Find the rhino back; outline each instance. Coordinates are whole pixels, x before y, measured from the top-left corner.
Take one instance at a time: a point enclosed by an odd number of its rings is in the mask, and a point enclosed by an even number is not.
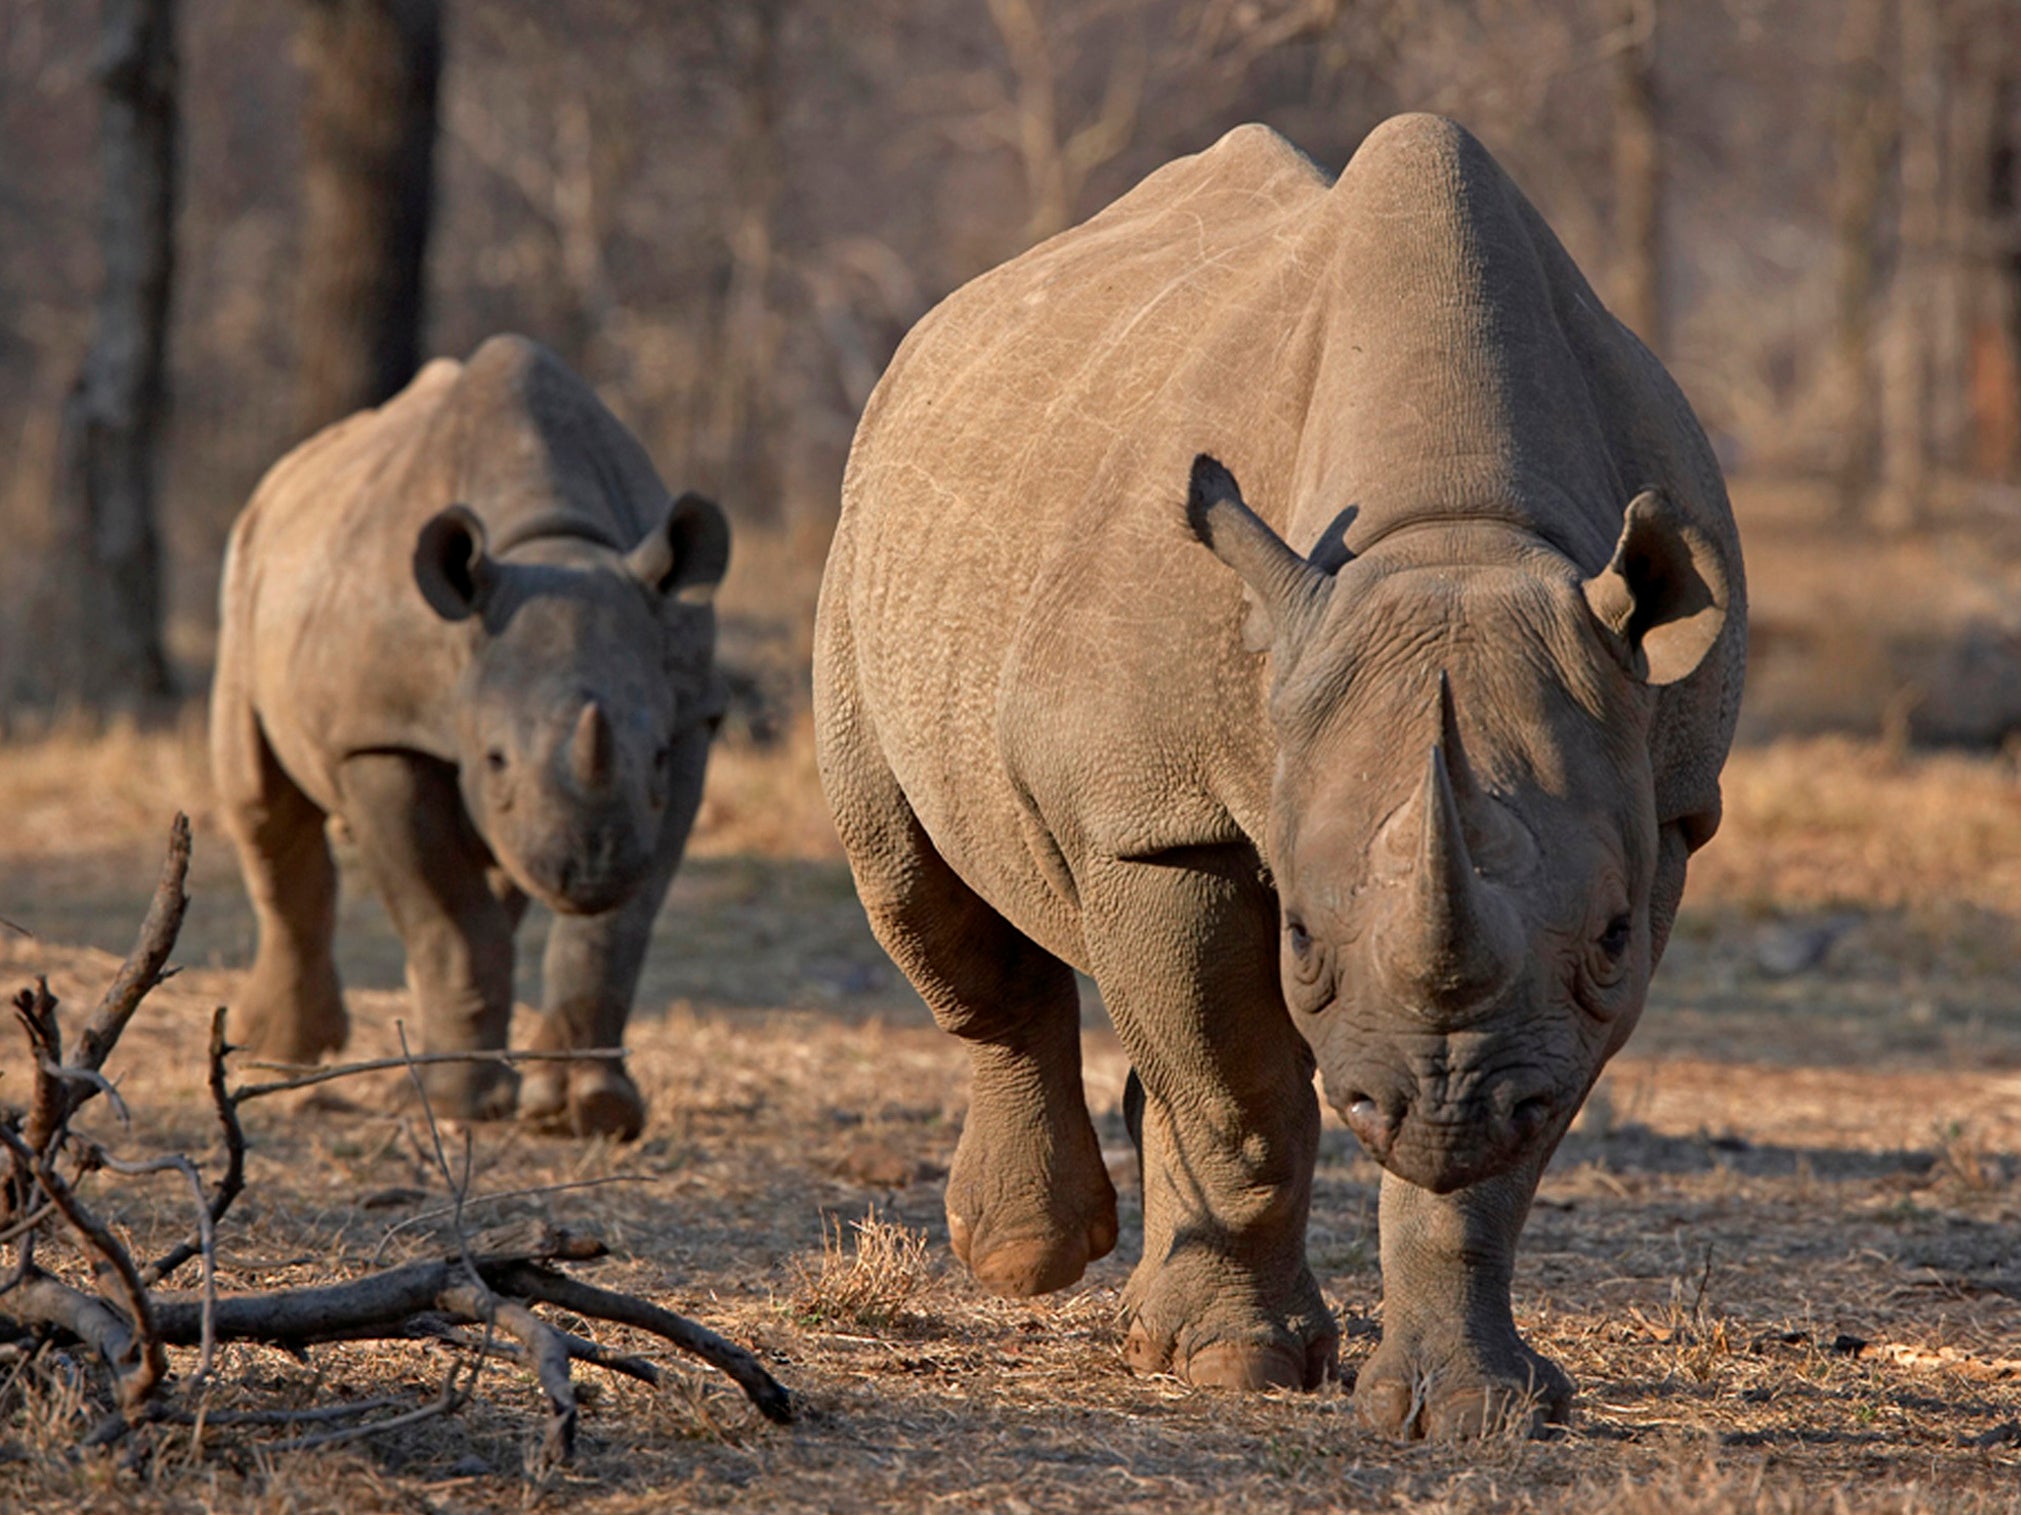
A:
[[[1215,622],[1239,611],[1239,596],[1185,536],[1178,501],[1191,448],[1266,434],[1281,454],[1295,438],[1310,344],[1270,329],[1270,314],[1311,284],[1307,264],[1271,252],[1308,233],[1303,211],[1326,190],[1324,175],[1273,132],[1246,126],[1202,154],[1170,164],[1099,215],[956,291],[912,331],[872,399],[852,450],[835,558],[852,632],[857,673],[885,755],[930,836],[977,891],[1015,917],[1033,896],[1055,906],[1071,882],[1061,876],[1052,830],[1072,818],[1039,816],[1031,786],[1003,747],[1005,700],[1026,698],[1029,666],[1052,658],[1056,602],[1080,600],[1110,624],[1100,656],[1073,671],[1134,702],[1177,694],[1145,687],[1142,652],[1218,662],[1239,688],[1256,682],[1248,660],[1227,653]],[[1082,754],[1122,741],[1150,745],[1155,753],[1107,749],[1101,768],[1119,779],[1147,761],[1175,769],[1166,808],[1191,809],[1205,825],[1224,813],[1195,764],[1203,744],[1121,708],[1078,740]],[[1260,338],[1294,371],[1284,385],[1244,383],[1242,352]],[[1130,587],[1149,578],[1171,592],[1147,601]]]
[[[493,553],[503,556],[529,542],[577,539],[598,556],[634,545],[667,496],[640,444],[555,357],[523,338],[494,337],[464,362],[435,359],[393,400],[328,427],[277,462],[259,486],[231,533],[222,597],[220,675],[243,679],[269,742],[288,771],[321,806],[334,808],[334,765],[351,752],[396,747],[454,760],[452,691],[467,656],[469,627],[444,622],[429,609],[416,589],[412,554],[422,524],[450,503],[466,503],[484,520]]]
[[[1268,129],[1249,126],[1158,172],[1101,214],[957,291],[912,332],[871,402],[852,453],[838,545],[858,677],[885,756],[938,849],[1000,910],[1070,918],[1072,868],[1089,851],[1126,856],[1245,840],[1262,851],[1272,750],[1263,704],[1264,660],[1242,652],[1240,586],[1187,532],[1180,503],[1192,454],[1208,450],[1233,467],[1253,505],[1302,552],[1347,508],[1354,550],[1426,519],[1500,519],[1540,535],[1589,573],[1606,563],[1634,488],[1662,484],[1729,543],[1727,503],[1701,432],[1661,367],[1606,313],[1542,221],[1479,144],[1453,123],[1419,115],[1379,127],[1335,183]],[[1664,702],[1689,727],[1739,689],[1733,646]],[[1702,733],[1673,742],[1689,758]]]

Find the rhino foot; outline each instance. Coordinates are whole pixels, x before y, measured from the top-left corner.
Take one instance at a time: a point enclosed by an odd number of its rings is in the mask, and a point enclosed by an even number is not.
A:
[[[1002,1297],[1023,1298],[1055,1291],[1080,1279],[1089,1263],[1109,1253],[1117,1242],[1118,1228],[1112,1195],[1108,1209],[1083,1224],[1031,1235],[992,1236],[988,1248],[978,1249],[971,1225],[951,1209],[948,1215],[951,1244],[956,1254],[983,1287]]]
[[[1080,1279],[1089,1263],[1111,1252],[1118,1240],[1116,1195],[1084,1111],[1064,1142],[1025,1140],[1006,1144],[1000,1131],[986,1148],[977,1133],[977,1110],[972,1110],[952,1167],[947,1194],[947,1213],[952,1249],[982,1286],[1001,1297],[1023,1298],[1058,1290]]]
[[[302,1005],[295,994],[264,991],[256,976],[229,1013],[228,1031],[231,1041],[262,1060],[308,1065],[342,1049],[349,1039],[349,1020],[339,995],[317,996],[313,1003]]]
[[[599,1062],[587,1065],[537,1064],[520,1081],[518,1115],[521,1121],[545,1133],[581,1137],[605,1136],[620,1141],[634,1140],[642,1130],[646,1112],[645,1100],[627,1073],[620,1066]]]
[[[511,1068],[485,1059],[464,1063],[431,1064],[420,1070],[430,1109],[439,1117],[464,1121],[492,1121],[511,1117],[517,1105],[518,1078]]]
[[[1179,1261],[1167,1261],[1141,1290],[1133,1280],[1130,1321],[1122,1352],[1132,1370],[1142,1374],[1169,1373],[1197,1386],[1255,1391],[1273,1388],[1312,1390],[1336,1373],[1338,1330],[1309,1272],[1301,1266],[1289,1307],[1280,1312],[1261,1309],[1245,1297],[1239,1304],[1209,1282],[1214,1269],[1187,1270]],[[1191,1288],[1186,1283],[1187,1272],[1197,1273]]]
[[[1355,1403],[1360,1417],[1374,1430],[1407,1439],[1478,1439],[1497,1436],[1540,1435],[1547,1424],[1563,1422],[1568,1413],[1574,1385],[1564,1372],[1508,1331],[1505,1339],[1478,1340],[1462,1337],[1457,1327],[1436,1332],[1386,1331],[1381,1345],[1356,1376]]]

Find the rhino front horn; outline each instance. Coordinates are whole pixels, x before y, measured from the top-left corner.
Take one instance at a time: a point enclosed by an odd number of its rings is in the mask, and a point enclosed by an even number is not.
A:
[[[608,718],[594,700],[585,705],[576,725],[571,741],[571,768],[576,778],[585,789],[596,790],[606,787],[611,780],[614,768],[614,738]]]
[[[1467,846],[1461,810],[1442,745],[1434,745],[1414,804],[1419,833],[1415,859],[1396,921],[1390,962],[1407,1001],[1441,1022],[1465,1023],[1468,1011],[1483,1005],[1507,982],[1520,949],[1506,905],[1477,874]]]

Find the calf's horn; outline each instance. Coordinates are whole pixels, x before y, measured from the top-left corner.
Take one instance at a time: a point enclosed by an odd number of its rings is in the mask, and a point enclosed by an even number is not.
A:
[[[609,720],[593,699],[585,705],[577,722],[571,742],[571,766],[578,781],[587,789],[601,789],[610,782],[614,765],[614,740]]]

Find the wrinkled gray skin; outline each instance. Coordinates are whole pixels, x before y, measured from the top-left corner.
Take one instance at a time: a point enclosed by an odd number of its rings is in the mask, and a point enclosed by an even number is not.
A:
[[[718,507],[691,494],[673,500],[637,442],[551,353],[519,337],[493,337],[465,363],[435,360],[398,397],[320,432],[272,468],[235,524],[226,560],[210,731],[216,782],[259,923],[258,957],[230,1018],[233,1039],[268,1057],[306,1063],[343,1046],[349,1031],[331,951],[337,880],[325,827],[347,830],[401,935],[427,1051],[504,1047],[512,1004],[513,936],[530,896],[558,912],[543,962],[545,1008],[534,1047],[573,1051],[620,1045],[650,928],[676,867],[699,800],[710,735],[722,708],[710,598],[727,565],[728,527]],[[521,1116],[586,1134],[636,1135],[644,1104],[619,1061],[535,1064],[522,1082],[496,1063],[432,1065],[425,1073],[435,1109],[469,1117]]]
[[[1130,1362],[1212,1385],[1312,1385],[1331,1367],[1337,1332],[1303,1257],[1318,1121],[1311,1074],[1382,1165],[1383,1341],[1356,1386],[1367,1419],[1402,1435],[1463,1432],[1525,1406],[1562,1414],[1570,1382],[1517,1337],[1508,1298],[1513,1254],[1540,1172],[1604,1062],[1629,1036],[1676,912],[1688,854],[1714,833],[1745,652],[1742,563],[1717,466],[1685,402],[1654,359],[1605,312],[1554,237],[1478,143],[1451,122],[1419,115],[1385,123],[1333,184],[1272,132],[1252,126],[1158,172],[1107,211],[958,291],[912,332],[869,405],[854,446],[818,620],[816,690],[822,774],[873,926],[947,1028],[970,1042],[974,1096],[947,1190],[953,1245],[982,1283],[1009,1295],[1060,1288],[1117,1240],[1115,1201],[1083,1100],[1073,966],[1092,973],[1141,1082],[1146,1245],[1127,1293]]]

